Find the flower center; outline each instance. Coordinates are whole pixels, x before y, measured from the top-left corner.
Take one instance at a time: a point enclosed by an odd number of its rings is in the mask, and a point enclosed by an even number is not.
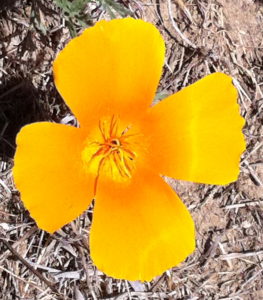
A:
[[[135,168],[135,160],[137,155],[134,148],[134,138],[139,134],[130,134],[131,125],[125,127],[125,126],[119,124],[120,122],[119,118],[114,115],[110,118],[106,118],[99,121],[99,125],[94,134],[94,136],[88,138],[86,146],[81,154],[87,171],[95,174],[94,194],[96,194],[99,179],[101,175],[106,176],[118,181],[123,181],[131,178],[133,169]]]

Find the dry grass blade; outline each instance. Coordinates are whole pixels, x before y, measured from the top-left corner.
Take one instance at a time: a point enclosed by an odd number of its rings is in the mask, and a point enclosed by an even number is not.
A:
[[[32,267],[30,263],[29,263],[13,248],[8,241],[6,241],[4,237],[0,236],[0,242],[2,242],[15,257],[23,264],[35,275],[42,281],[57,295],[58,299],[65,299],[59,293],[54,284],[49,281],[38,271],[33,267]]]

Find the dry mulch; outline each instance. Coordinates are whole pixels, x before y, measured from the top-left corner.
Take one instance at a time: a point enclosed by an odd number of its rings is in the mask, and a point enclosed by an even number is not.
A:
[[[38,229],[23,206],[12,180],[12,159],[15,149],[15,136],[21,126],[35,121],[48,120],[67,123],[75,121],[54,87],[51,68],[54,57],[74,32],[80,32],[85,19],[87,26],[99,19],[111,17],[112,11],[94,1],[87,4],[80,15],[66,16],[50,1],[1,1],[0,9],[0,209],[0,299],[42,300],[57,299],[219,299],[263,299],[263,234],[262,230],[263,216],[263,128],[263,5],[262,1],[242,0],[140,0],[112,1],[126,9],[113,12],[118,16],[127,14],[147,20],[157,25],[165,39],[167,47],[166,63],[159,89],[165,96],[173,93],[214,71],[221,71],[231,75],[238,90],[241,112],[246,120],[244,131],[247,142],[247,150],[241,159],[241,173],[238,181],[227,186],[213,186],[168,180],[189,208],[196,223],[197,239],[197,249],[185,262],[148,283],[123,281],[109,278],[95,268],[89,257],[88,238],[92,209],[87,212],[52,236]]]

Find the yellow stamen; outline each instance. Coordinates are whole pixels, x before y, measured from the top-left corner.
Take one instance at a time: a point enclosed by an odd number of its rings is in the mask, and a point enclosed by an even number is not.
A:
[[[103,174],[111,177],[115,180],[126,180],[131,178],[133,169],[135,168],[135,164],[136,154],[133,150],[131,137],[137,136],[133,134],[128,135],[127,132],[131,129],[131,125],[127,126],[124,130],[120,131],[119,128],[119,119],[114,114],[110,119],[107,118],[100,120],[98,125],[100,136],[100,141],[90,141],[83,151],[83,159],[88,170],[96,173],[94,187],[94,195],[96,194],[99,178]]]

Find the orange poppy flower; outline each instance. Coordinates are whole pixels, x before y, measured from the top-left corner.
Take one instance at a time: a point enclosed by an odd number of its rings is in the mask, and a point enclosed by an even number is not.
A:
[[[54,75],[56,87],[79,121],[81,128],[46,122],[36,123],[23,127],[17,138],[17,150],[15,155],[14,178],[24,204],[40,228],[52,233],[77,217],[89,206],[91,199],[96,198],[90,236],[90,249],[93,262],[105,273],[116,278],[132,280],[148,280],[183,261],[195,248],[194,224],[188,210],[175,193],[162,179],[161,174],[179,179],[212,184],[226,184],[236,180],[239,172],[239,161],[245,145],[242,129],[244,122],[238,111],[237,94],[229,76],[219,73],[212,74],[155,105],[151,106],[162,71],[165,52],[164,42],[158,30],[152,25],[141,20],[128,19],[101,21],[70,42],[60,53],[54,63]]]

